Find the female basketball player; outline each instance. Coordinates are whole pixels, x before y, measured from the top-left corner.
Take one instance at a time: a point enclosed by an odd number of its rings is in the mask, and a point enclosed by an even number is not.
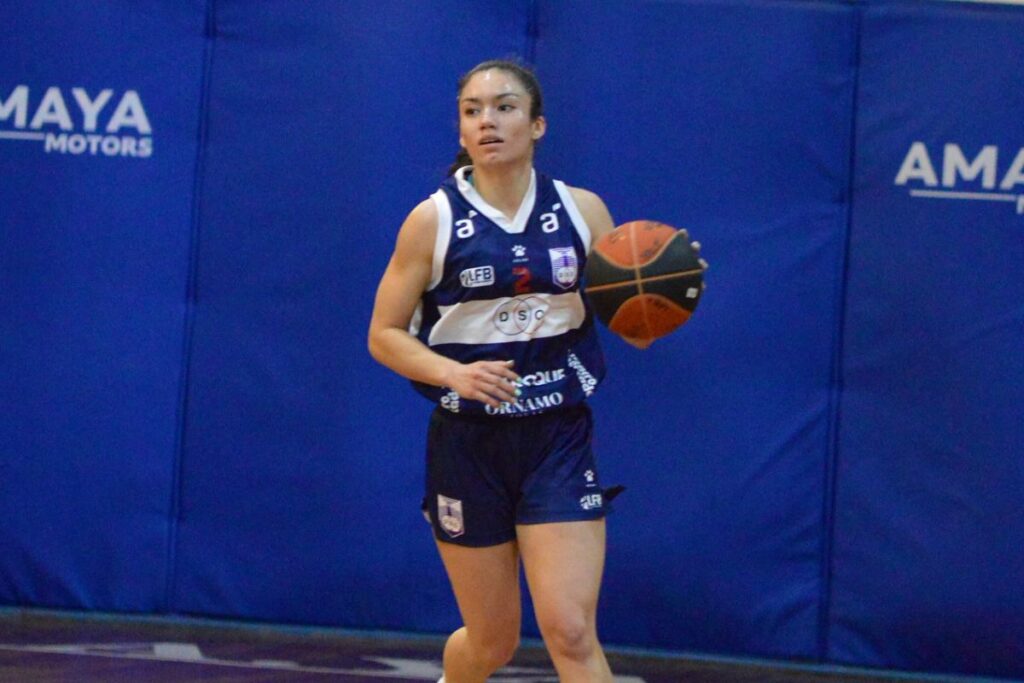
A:
[[[534,147],[545,131],[540,88],[533,74],[513,62],[491,61],[477,66],[459,81],[459,138],[467,161],[434,195],[416,206],[401,227],[394,253],[379,284],[369,334],[369,349],[376,360],[412,381],[417,389],[438,403],[429,423],[426,508],[465,625],[449,636],[444,652],[445,683],[479,683],[510,660],[518,646],[521,613],[518,571],[522,559],[542,636],[562,682],[611,682],[612,676],[597,637],[595,615],[605,553],[605,504],[590,446],[591,416],[585,402],[605,372],[592,317],[582,300],[579,280],[591,244],[614,224],[601,198],[586,190],[570,187],[533,171]]]

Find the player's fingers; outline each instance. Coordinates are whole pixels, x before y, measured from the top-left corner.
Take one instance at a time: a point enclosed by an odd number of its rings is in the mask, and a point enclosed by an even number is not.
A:
[[[519,375],[512,369],[512,361],[496,361],[492,362],[487,362],[487,370],[494,375],[505,379],[513,383],[519,381]]]
[[[695,240],[690,242],[691,247],[695,252],[699,252],[701,248],[701,244],[700,242]]]
[[[698,258],[699,262],[703,270],[705,270],[705,271],[709,269],[709,264],[705,259],[701,258]]]
[[[499,408],[502,403],[513,403],[515,400],[502,395],[500,391],[496,391],[493,387],[488,389],[480,389],[479,394],[479,398],[475,399],[486,403],[491,408]]]
[[[499,408],[501,403],[500,401],[481,391],[476,392],[477,395],[472,397],[473,399],[486,404],[493,408]]]
[[[496,378],[493,385],[490,393],[503,401],[514,402],[521,393],[521,390],[510,381],[504,378]]]
[[[514,385],[519,381],[520,377],[518,374],[511,370],[503,367],[497,370],[496,375],[500,377],[504,380]]]

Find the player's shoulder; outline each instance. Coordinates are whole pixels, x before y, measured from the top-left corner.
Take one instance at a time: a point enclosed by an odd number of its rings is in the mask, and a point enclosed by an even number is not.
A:
[[[406,222],[412,222],[418,224],[429,224],[436,223],[438,215],[436,201],[431,197],[427,197],[417,204],[410,212],[406,219]]]
[[[608,209],[601,197],[593,191],[580,187],[566,185],[574,201],[584,217],[589,219],[593,215],[608,214]]]
[[[604,202],[599,195],[587,189],[566,184],[566,186],[577,205],[588,204],[599,204],[603,206]]]
[[[566,185],[581,214],[593,233],[595,238],[614,227],[613,220],[607,207],[599,195],[587,189]]]
[[[400,228],[398,239],[398,247],[422,254],[432,253],[437,233],[438,217],[438,211],[435,201],[428,197],[415,206],[408,215]]]

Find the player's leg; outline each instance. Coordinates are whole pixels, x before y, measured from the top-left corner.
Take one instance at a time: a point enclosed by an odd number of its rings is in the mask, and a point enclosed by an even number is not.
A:
[[[452,586],[464,625],[449,637],[444,652],[445,683],[483,683],[487,677],[511,659],[519,643],[521,608],[518,572],[519,560],[516,542],[512,541],[489,547],[466,547],[438,540],[437,545]]]
[[[537,618],[543,638],[562,683],[611,683],[612,675],[597,637],[596,612],[605,554],[605,520],[597,520],[517,525],[517,538]]]

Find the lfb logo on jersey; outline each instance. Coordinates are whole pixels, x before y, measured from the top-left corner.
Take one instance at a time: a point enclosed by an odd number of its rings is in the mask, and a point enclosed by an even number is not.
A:
[[[495,278],[495,272],[493,266],[488,265],[464,269],[460,274],[460,281],[463,287],[471,288],[487,286],[494,284]]]
[[[560,287],[564,289],[569,289],[576,283],[578,274],[578,262],[576,253],[574,247],[566,247],[552,248],[548,250],[552,266],[553,281]]]

